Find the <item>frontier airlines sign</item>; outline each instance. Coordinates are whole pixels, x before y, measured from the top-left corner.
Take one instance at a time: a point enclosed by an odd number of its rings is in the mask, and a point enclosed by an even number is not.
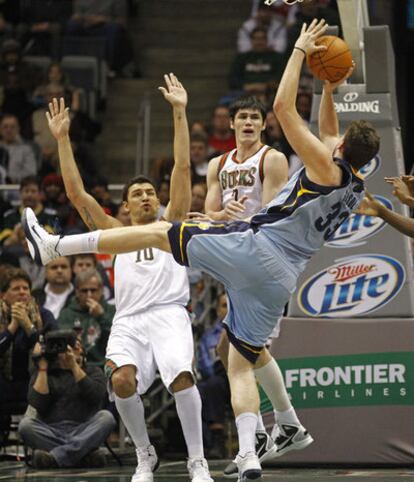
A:
[[[345,406],[378,405],[408,405],[414,403],[414,352],[400,352],[396,353],[380,353],[300,358],[277,360],[283,373],[287,390],[294,406],[298,408],[311,408]],[[268,400],[262,392],[262,410],[267,411]]]

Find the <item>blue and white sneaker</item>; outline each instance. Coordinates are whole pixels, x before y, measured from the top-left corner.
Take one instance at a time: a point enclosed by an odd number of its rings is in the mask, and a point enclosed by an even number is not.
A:
[[[39,223],[34,211],[30,208],[24,208],[22,216],[22,225],[27,239],[29,251],[31,256],[36,263],[40,265],[47,265],[52,260],[61,256],[56,249],[61,236],[49,234]]]

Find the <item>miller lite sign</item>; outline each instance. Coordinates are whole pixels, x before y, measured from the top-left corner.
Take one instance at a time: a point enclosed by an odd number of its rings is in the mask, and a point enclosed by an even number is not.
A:
[[[388,256],[376,254],[360,254],[341,259],[335,264],[314,275],[303,283],[298,293],[298,303],[302,311],[308,315],[314,317],[340,318],[357,316],[373,312],[385,305],[396,296],[403,286],[406,277],[404,267],[395,259]]]
[[[340,248],[347,248],[359,246],[365,244],[367,239],[373,236],[385,227],[386,223],[382,218],[374,216],[368,216],[355,213],[352,213],[341,225],[327,242],[325,246]],[[388,199],[382,196],[376,195],[374,197],[385,206],[389,209],[393,211],[393,205]]]

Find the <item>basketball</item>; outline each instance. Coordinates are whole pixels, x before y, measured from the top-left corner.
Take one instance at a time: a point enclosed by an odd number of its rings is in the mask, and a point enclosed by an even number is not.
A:
[[[352,55],[348,45],[344,40],[336,36],[327,35],[325,36],[321,36],[316,42],[317,45],[324,45],[328,48],[324,51],[315,52],[312,54],[307,56],[307,64],[312,74],[321,80],[327,80],[334,83],[344,77],[344,76],[352,65]]]

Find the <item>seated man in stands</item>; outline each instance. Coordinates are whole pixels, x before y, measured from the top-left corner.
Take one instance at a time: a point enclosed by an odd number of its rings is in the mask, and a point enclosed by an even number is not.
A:
[[[30,145],[24,141],[20,135],[20,124],[18,119],[15,115],[5,114],[0,121],[0,146],[4,148],[8,154],[8,164],[6,168],[7,177],[14,183],[19,183],[24,177],[35,175],[37,170],[37,164],[34,151]]]
[[[217,318],[214,324],[210,329],[206,330],[200,340],[198,348],[198,369],[204,379],[197,385],[199,390],[202,401],[202,411],[204,436],[207,440],[209,458],[221,459],[225,457],[225,443],[224,422],[226,409],[230,407],[230,391],[228,379],[224,368],[216,352],[216,348],[222,332],[224,328],[222,323],[227,313],[227,296],[223,293],[218,296],[216,308]]]
[[[25,403],[27,396],[27,391],[30,377],[29,372],[29,355],[41,334],[58,327],[52,314],[47,310],[39,307],[31,295],[31,280],[25,271],[11,267],[9,269],[3,268],[0,274],[0,288],[1,292],[0,307],[0,405],[7,403]]]
[[[222,105],[220,105],[215,107],[213,115],[211,130],[208,139],[209,154],[219,155],[220,153],[224,153],[231,150],[236,147],[236,143],[234,133],[230,126],[230,118],[229,107]]]
[[[34,351],[37,362],[37,367],[30,382],[28,402],[37,412],[37,417],[24,417],[19,425],[19,432],[25,443],[34,450],[32,463],[35,468],[42,469],[79,466],[90,467],[99,467],[105,465],[105,457],[98,449],[115,427],[115,419],[108,410],[100,410],[106,394],[106,379],[101,369],[95,366],[88,366],[85,360],[83,347],[74,332],[59,331],[52,333],[68,339],[66,351],[55,354],[46,352],[38,343]],[[49,343],[46,337],[46,348]]]
[[[73,286],[71,282],[72,276],[71,262],[69,257],[63,257],[54,259],[46,265],[46,270],[45,274],[46,282],[45,286],[33,293],[40,305],[51,311],[57,320],[61,312],[68,304],[74,290]]]
[[[126,0],[75,0],[73,7],[73,15],[67,25],[67,35],[85,35],[105,38],[106,42],[107,61],[111,71],[132,78],[135,74],[135,68],[133,62],[133,50],[131,41],[125,28],[127,7]]]
[[[20,223],[22,210],[27,207],[31,207],[38,215],[41,223],[51,232],[56,212],[48,208],[45,208],[41,202],[41,194],[39,180],[34,176],[27,176],[20,181],[20,191],[21,205],[6,212],[0,226],[0,243],[5,247],[10,247],[15,246],[18,251],[14,254],[23,254],[23,249],[21,246],[21,242],[24,236]]]
[[[107,303],[103,297],[103,285],[102,278],[96,270],[90,270],[78,273],[75,279],[75,295],[66,308],[62,310],[58,320],[60,328],[69,329],[75,329],[78,331],[90,362],[103,366],[105,359],[105,352],[113,318],[115,314],[115,307]]]

